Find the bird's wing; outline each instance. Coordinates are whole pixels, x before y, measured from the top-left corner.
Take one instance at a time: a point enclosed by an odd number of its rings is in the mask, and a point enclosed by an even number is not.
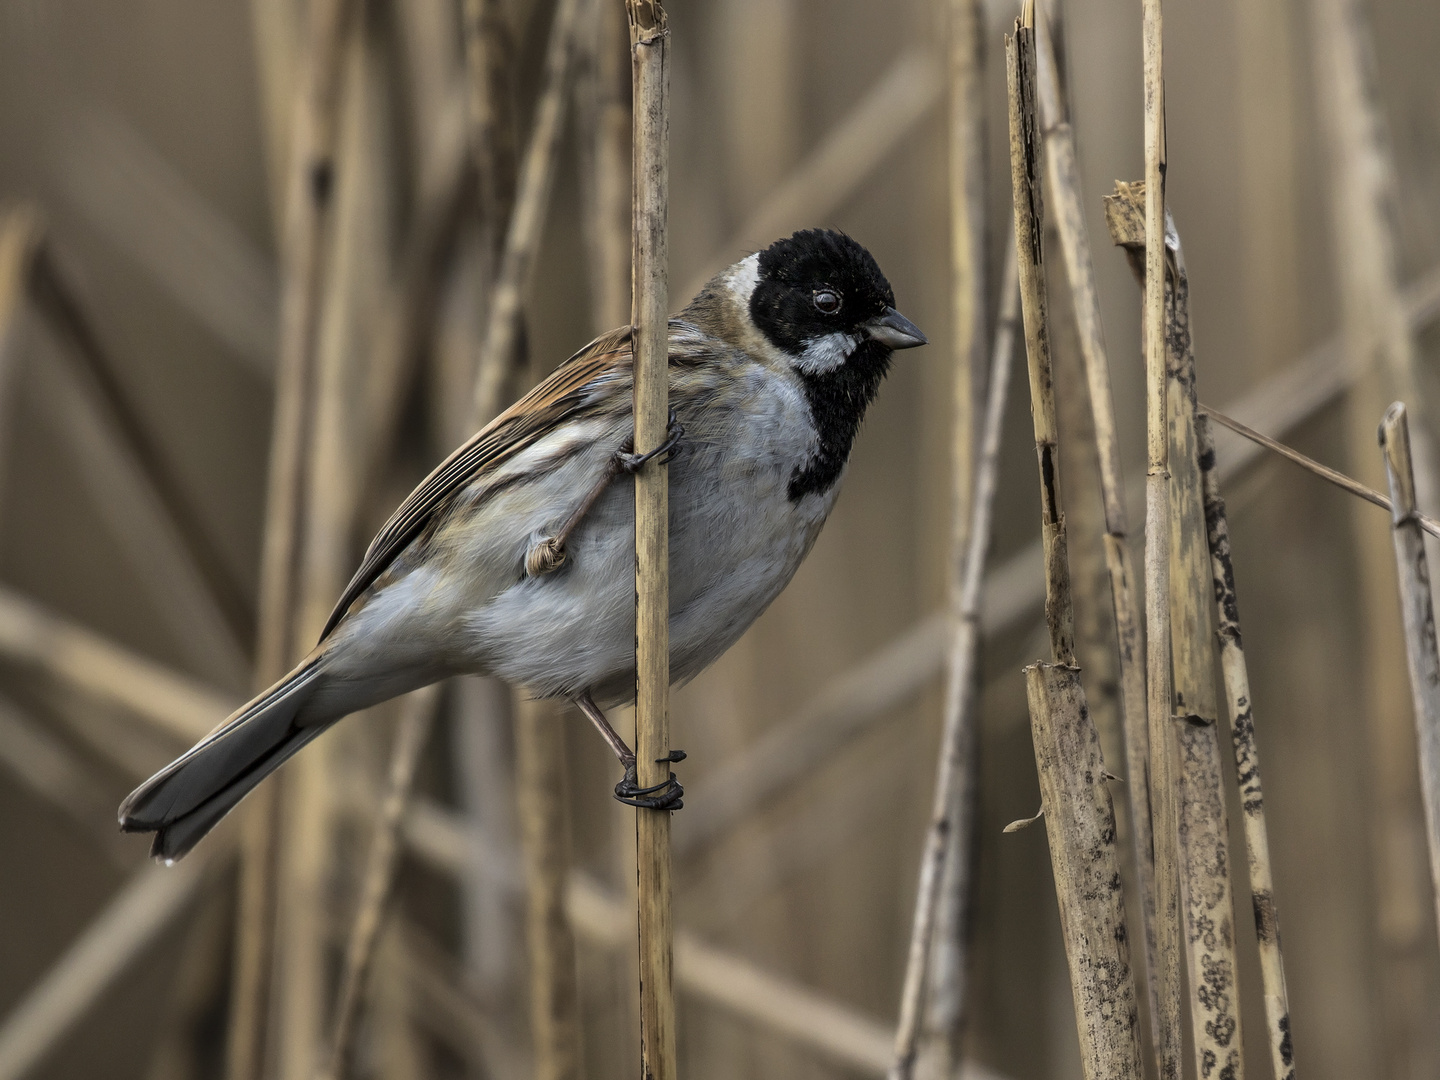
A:
[[[331,614],[320,638],[323,642],[355,602],[424,528],[449,497],[555,428],[584,404],[583,390],[597,378],[631,363],[631,331],[628,326],[601,336],[564,362],[548,377],[449,456],[422,481],[379,531]]]

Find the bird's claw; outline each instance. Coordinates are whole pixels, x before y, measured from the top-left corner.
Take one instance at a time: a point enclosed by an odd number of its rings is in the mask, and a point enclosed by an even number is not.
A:
[[[669,414],[667,422],[667,440],[658,447],[643,454],[635,454],[633,450],[634,440],[632,435],[620,449],[616,451],[614,459],[619,470],[632,475],[638,472],[645,464],[658,457],[660,464],[666,464],[673,460],[680,440],[684,433],[684,427],[677,422],[677,416],[673,408]]]
[[[621,803],[643,809],[674,811],[683,808],[683,788],[672,771],[668,779],[658,784],[643,788],[638,785],[636,764],[632,761],[626,768],[624,778],[614,787],[614,797]],[[657,763],[679,762],[685,759],[685,751],[670,751],[665,758],[657,759]]]

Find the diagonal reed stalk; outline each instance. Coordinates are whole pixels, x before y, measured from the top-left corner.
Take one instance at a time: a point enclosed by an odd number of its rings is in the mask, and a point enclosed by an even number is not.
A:
[[[670,42],[666,14],[657,0],[627,0],[633,75],[633,183],[632,314],[634,370],[634,447],[642,454],[660,446],[666,438],[668,407],[668,255]],[[670,774],[669,699],[668,470],[661,458],[644,467],[635,477],[636,733],[637,779],[642,789],[665,783]],[[636,825],[641,1047],[641,1070],[647,1080],[676,1080],[677,1071],[674,997],[670,814],[662,810],[637,809]]]
[[[1249,677],[1242,641],[1225,503],[1220,491],[1214,444],[1208,421],[1211,416],[1202,410],[1195,419],[1204,501],[1204,509],[1211,568],[1216,626],[1241,802],[1256,934],[1259,949],[1269,1051],[1275,1080],[1294,1080],[1293,1048],[1274,887]]]
[[[1081,194],[1075,144],[1048,25],[1043,18],[1037,21],[1038,91],[1048,182],[1070,290],[1087,383],[1096,443],[1105,527],[1104,545],[1118,649],[1121,717],[1124,739],[1132,838],[1139,887],[1145,985],[1150,992],[1151,1039],[1159,1045],[1154,923],[1155,913],[1154,857],[1149,789],[1149,741],[1146,723],[1146,686],[1138,600],[1128,536],[1129,528],[1109,366]]]
[[[1033,5],[1027,2],[1006,47],[1014,237],[1027,350],[1032,416],[1040,471],[1047,617],[1054,663],[1033,665],[1026,670],[1034,746],[1041,787],[1085,1077],[1089,1079],[1143,1077],[1137,1004],[1124,927],[1124,909],[1115,844],[1115,823],[1094,727],[1085,704],[1074,654],[1073,617],[1059,470],[1055,394],[1052,371],[1043,258],[1043,204],[1041,190],[1041,138],[1037,114],[1036,55]]]
[[[1379,431],[1393,507],[1392,522],[1419,752],[1419,766],[1429,857],[1438,921],[1440,917],[1440,657],[1437,653],[1434,604],[1424,540],[1416,516],[1417,492],[1405,405],[1396,402],[1387,409]]]
[[[976,749],[976,686],[985,562],[991,536],[1005,408],[1018,310],[1018,286],[1014,255],[1008,255],[1002,281],[1002,306],[997,325],[979,450],[951,641],[944,723],[939,747],[933,803],[923,851],[892,1064],[889,1074],[891,1080],[908,1080],[914,1073],[928,963],[947,858],[957,853],[950,843],[951,832],[969,830],[968,807],[973,800],[974,756]],[[962,841],[958,854],[968,860],[968,845]]]

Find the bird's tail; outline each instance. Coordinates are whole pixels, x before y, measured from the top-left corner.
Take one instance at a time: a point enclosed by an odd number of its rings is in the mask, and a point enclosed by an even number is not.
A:
[[[134,790],[119,807],[119,819],[122,831],[155,832],[151,855],[169,861],[181,858],[263,779],[329,726],[328,722],[299,722],[299,715],[315,689],[321,669],[313,658],[234,714],[220,728]]]

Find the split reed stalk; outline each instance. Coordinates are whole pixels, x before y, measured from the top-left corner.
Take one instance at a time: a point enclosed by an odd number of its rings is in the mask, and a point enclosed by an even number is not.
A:
[[[1165,186],[1166,164],[1162,0],[1142,0],[1142,41],[1144,74],[1145,236],[1142,320],[1147,392],[1147,467],[1145,540],[1147,706],[1150,761],[1150,793],[1155,874],[1155,923],[1156,989],[1152,992],[1160,1041],[1156,1048],[1160,1080],[1179,1080],[1181,1073],[1181,936],[1180,919],[1177,786],[1171,717],[1173,700],[1170,664],[1170,489],[1165,332]]]
[[[1060,480],[1055,394],[1051,361],[1043,248],[1043,203],[1041,189],[1041,138],[1037,113],[1036,54],[1033,5],[1027,3],[1006,46],[1011,168],[1016,252],[1028,359],[1032,417],[1040,472],[1046,579],[1046,611],[1054,662],[1025,669],[1036,758],[1045,805],[1055,881],[1067,951],[1082,1061],[1087,1079],[1143,1077],[1135,990],[1125,941],[1123,897],[1115,848],[1115,823],[1097,738],[1085,704],[1074,654],[1073,615]],[[1091,853],[1088,866],[1075,861],[1080,852]]]
[[[1049,340],[1046,284],[1044,275],[1040,137],[1036,111],[1035,56],[1032,3],[1026,2],[1024,21],[1017,20],[1014,36],[1006,42],[1011,171],[1014,217],[1014,234],[1026,348],[1036,451],[1039,465],[1046,592],[1045,611],[1054,662],[1066,667],[1075,665],[1073,615],[1059,472],[1058,433]]]
[[[564,123],[582,0],[558,0],[554,9],[546,55],[544,88],[535,110],[530,136],[520,168],[514,208],[509,216],[504,247],[491,294],[485,334],[477,366],[474,412],[483,425],[500,412],[508,380],[513,376],[522,354],[523,306],[544,227]]]
[[[575,943],[566,905],[570,857],[565,742],[566,710],[554,701],[525,700],[516,704],[515,731],[518,813],[524,864],[530,999],[530,1021],[534,1080],[579,1080],[581,1073],[579,1009]]]
[[[1275,1080],[1295,1080],[1288,1004],[1274,887],[1249,677],[1239,623],[1238,606],[1225,505],[1220,489],[1213,438],[1205,412],[1196,416],[1196,432],[1204,500],[1204,510],[1212,576],[1215,619],[1241,803],[1267,1027],[1267,1038]]]
[[[432,728],[439,697],[438,685],[415,691],[403,699],[389,763],[389,773],[369,847],[365,869],[362,876],[356,913],[349,934],[332,1025],[331,1050],[327,1069],[321,1074],[322,1080],[343,1080],[351,1074],[357,1020],[387,903],[392,891],[394,872],[399,850],[399,831],[410,800],[416,769]]]
[[[1196,431],[1195,365],[1188,304],[1189,287],[1182,247],[1167,210],[1167,267],[1171,276],[1166,295],[1167,402],[1170,470],[1171,565],[1170,569],[1171,647],[1177,739],[1180,751],[1179,787],[1180,887],[1185,923],[1193,1043],[1198,1069],[1216,1068],[1238,1080],[1243,1076],[1233,893],[1230,879],[1229,834],[1221,760],[1214,675],[1216,642],[1210,631],[1213,596]]]
[[[929,937],[924,1012],[917,1043],[917,1072],[930,1080],[949,1080],[961,1059],[969,963],[969,931],[973,886],[973,813],[977,768],[975,723],[971,717],[977,678],[964,656],[968,647],[957,630],[965,618],[964,587],[980,445],[984,438],[981,410],[986,387],[986,174],[984,93],[985,17],[981,0],[949,0],[948,11],[949,124],[948,129],[952,299],[955,368],[951,425],[951,524],[946,584],[951,627],[942,711],[947,726],[953,714],[964,744],[950,811],[954,822],[946,841],[933,933]],[[1013,309],[1015,271],[1001,281],[1001,300]],[[977,595],[973,615],[977,636],[981,605]]]
[[[634,136],[632,176],[634,188],[632,275],[635,451],[644,454],[665,442],[668,411],[668,343],[669,35],[665,12],[657,0],[626,0],[631,36]],[[635,477],[636,551],[636,746],[639,786],[663,784],[669,776],[668,467],[658,459],[647,464]],[[649,1080],[675,1080],[677,1073],[673,975],[673,936],[671,902],[670,814],[666,811],[639,809],[636,814],[640,998],[642,1074]]]
[[[1097,734],[1087,709],[1077,667],[1036,662],[1025,669],[1029,709],[1047,833],[1075,1005],[1083,1071],[1086,1080],[1140,1080],[1144,1077],[1137,1001],[1130,965],[1116,842],[1114,813]]]
[[[1068,281],[1085,372],[1095,436],[1105,526],[1104,551],[1109,580],[1118,651],[1121,712],[1127,774],[1131,832],[1139,888],[1145,982],[1149,995],[1153,1045],[1160,1046],[1156,972],[1154,851],[1149,790],[1149,740],[1146,722],[1146,684],[1139,604],[1136,597],[1125,492],[1108,359],[1082,199],[1074,136],[1047,21],[1037,21],[1038,90],[1048,183]]]
[[[1419,769],[1432,882],[1437,918],[1440,922],[1440,657],[1437,653],[1434,602],[1423,536],[1416,519],[1417,493],[1405,405],[1397,402],[1388,407],[1380,428],[1380,438],[1393,506],[1392,522],[1419,752]]]
[[[927,972],[942,899],[940,889],[948,873],[947,859],[959,857],[968,863],[949,880],[968,892],[970,815],[974,797],[976,742],[976,699],[985,561],[991,536],[1005,410],[1019,301],[1015,255],[1007,253],[999,316],[968,522],[963,532],[966,542],[955,601],[944,714],[932,808],[923,850],[892,1065],[889,1074],[891,1080],[909,1080],[914,1074],[921,1028]],[[963,923],[955,939],[957,996],[963,991]],[[950,841],[955,833],[962,837],[957,845]],[[961,1015],[957,1004],[954,1020]]]

